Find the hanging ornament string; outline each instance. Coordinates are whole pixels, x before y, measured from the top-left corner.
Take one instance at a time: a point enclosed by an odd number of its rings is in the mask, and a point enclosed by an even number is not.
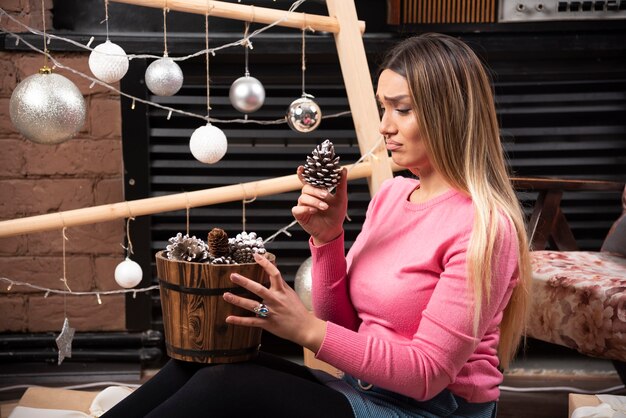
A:
[[[67,314],[67,293],[63,293],[64,313],[64,321],[60,333],[55,339],[58,350],[58,360],[57,364],[60,365],[66,357],[71,359],[72,355],[72,341],[76,330],[70,326]],[[62,235],[62,251],[63,273],[63,278],[61,279],[70,295],[72,292],[67,281],[66,256],[66,242],[68,238],[66,234],[67,227],[65,226],[62,214],[59,213],[63,222]]]
[[[68,241],[68,238],[66,234],[67,227],[63,225],[62,232],[62,259],[63,275],[60,281],[64,283],[65,288],[71,293],[72,291],[68,284],[67,278],[66,255],[66,241]],[[60,212],[59,213],[64,224],[63,218]]]
[[[302,40],[301,63],[302,79],[301,84],[302,82],[302,95],[304,96],[306,95],[305,90],[305,82],[306,62],[305,55],[306,35],[305,37],[306,32],[306,28],[302,28]]]
[[[190,232],[190,204],[187,192],[185,192],[186,204],[186,235],[189,236]]]
[[[304,13],[304,25],[302,29],[302,38],[301,45],[302,43],[301,60],[302,82],[302,97],[313,97],[306,93],[305,88],[305,84],[306,62],[306,31],[309,30],[314,32],[314,29],[308,26],[306,20],[306,13]]]
[[[131,254],[134,254],[133,247],[130,235],[130,221],[134,221],[136,219],[133,217],[128,217],[127,219],[126,226],[126,230],[127,246],[123,248],[126,250],[126,257],[129,258]]]
[[[206,82],[206,120],[210,121],[209,113],[211,109],[210,104],[210,92],[209,85],[210,81],[209,64],[209,57],[210,53],[209,44],[209,15],[210,11],[209,6],[209,0],[207,0],[207,11],[205,15],[205,46],[206,54],[205,58]]]
[[[108,13],[109,0],[105,0],[105,19],[104,19],[106,35],[106,41],[110,40],[109,39],[109,11]],[[102,23],[104,22],[99,22]]]
[[[48,67],[48,59],[49,51],[47,47],[46,23],[45,5],[44,1],[46,0],[41,0],[42,13],[43,39],[44,62],[44,65],[41,71],[48,72],[51,70]]]
[[[250,22],[245,22],[243,41],[242,45],[245,49],[244,50],[245,69],[244,74],[247,78],[250,75],[249,70],[249,49],[252,49],[252,45],[249,38],[249,28]]]
[[[246,205],[250,203],[252,203],[257,199],[256,192],[254,197],[248,200],[246,198],[247,193],[246,192],[245,186],[241,182],[240,184],[242,188],[244,197],[242,200],[242,231],[246,233]]]
[[[169,11],[168,3],[167,0],[165,0],[165,6],[163,9],[163,28],[164,44],[164,48],[163,57],[168,57],[167,38],[167,14]]]

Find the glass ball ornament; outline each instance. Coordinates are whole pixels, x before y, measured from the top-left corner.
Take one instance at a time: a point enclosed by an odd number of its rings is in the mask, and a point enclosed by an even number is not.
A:
[[[160,96],[171,96],[177,93],[183,85],[183,73],[179,65],[169,57],[163,57],[151,63],[146,70],[145,75],[145,81],[148,88],[153,94]]]
[[[127,258],[116,266],[114,274],[114,277],[117,284],[124,288],[132,288],[136,286],[141,282],[143,274],[141,267],[139,264],[127,257]]]
[[[312,277],[311,273],[312,265],[312,257],[309,257],[301,264],[296,273],[294,283],[295,291],[307,309],[310,311],[312,310],[312,300],[311,296],[312,286]]]
[[[230,101],[234,108],[243,113],[251,113],[259,109],[263,105],[265,98],[265,90],[261,82],[257,79],[248,75],[239,78],[230,86],[229,97]]]
[[[286,117],[289,127],[296,132],[305,133],[315,130],[320,124],[322,117],[322,113],[320,108],[316,102],[306,95],[303,95],[302,97],[292,102],[288,108]]]
[[[106,83],[113,83],[122,79],[128,70],[129,66],[129,61],[124,50],[118,45],[106,39],[105,42],[96,46],[89,56],[88,64],[91,71],[96,78]]]
[[[34,142],[42,144],[58,144],[71,138],[80,130],[86,120],[86,103],[80,91],[74,83],[62,75],[51,73],[50,68],[44,67],[39,72],[26,78],[17,85],[11,96],[9,108],[10,118],[17,130],[28,139]]]
[[[208,124],[196,129],[191,136],[189,145],[192,155],[199,161],[208,164],[212,164],[221,160],[226,153],[227,149],[227,140],[223,131],[209,123]]]

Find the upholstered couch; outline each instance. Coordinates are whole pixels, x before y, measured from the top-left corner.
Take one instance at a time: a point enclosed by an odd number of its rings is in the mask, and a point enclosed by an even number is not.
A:
[[[626,375],[626,190],[623,183],[608,182],[556,181],[539,184],[524,183],[520,181],[517,185],[518,189],[531,189],[540,191],[530,222],[531,231],[533,275],[532,306],[527,335],[536,339],[572,348],[586,355],[613,360],[623,381]],[[613,191],[622,190],[623,213],[608,232],[600,251],[577,251],[576,243],[559,205],[563,190],[580,190]],[[555,249],[543,250],[549,240]]]

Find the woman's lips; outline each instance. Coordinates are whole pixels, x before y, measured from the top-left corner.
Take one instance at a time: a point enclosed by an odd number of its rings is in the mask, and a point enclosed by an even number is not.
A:
[[[401,146],[402,145],[398,143],[393,141],[387,140],[386,143],[386,149],[389,151],[393,151],[391,152],[398,150]]]

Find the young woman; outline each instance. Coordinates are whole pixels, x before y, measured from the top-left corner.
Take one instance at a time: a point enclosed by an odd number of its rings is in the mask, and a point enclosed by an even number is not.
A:
[[[510,183],[500,142],[492,91],[487,75],[477,56],[463,42],[445,35],[427,34],[404,40],[389,53],[378,81],[377,97],[382,113],[380,131],[394,162],[412,172],[420,180],[398,177],[385,182],[370,203],[362,231],[345,257],[342,225],[348,205],[345,170],[334,194],[305,184],[292,214],[311,236],[314,315],[306,310],[293,290],[282,279],[279,271],[265,259],[256,259],[271,275],[269,289],[236,274],[231,280],[261,297],[264,304],[225,293],[225,300],[257,313],[256,317],[228,317],[229,323],[261,328],[313,350],[317,357],[345,372],[343,380],[262,354],[257,360],[239,364],[208,366],[171,361],[160,372],[105,416],[188,417],[242,417],[251,414],[262,417],[494,417],[502,375],[517,348],[523,328],[529,295],[529,261],[523,214]]]

